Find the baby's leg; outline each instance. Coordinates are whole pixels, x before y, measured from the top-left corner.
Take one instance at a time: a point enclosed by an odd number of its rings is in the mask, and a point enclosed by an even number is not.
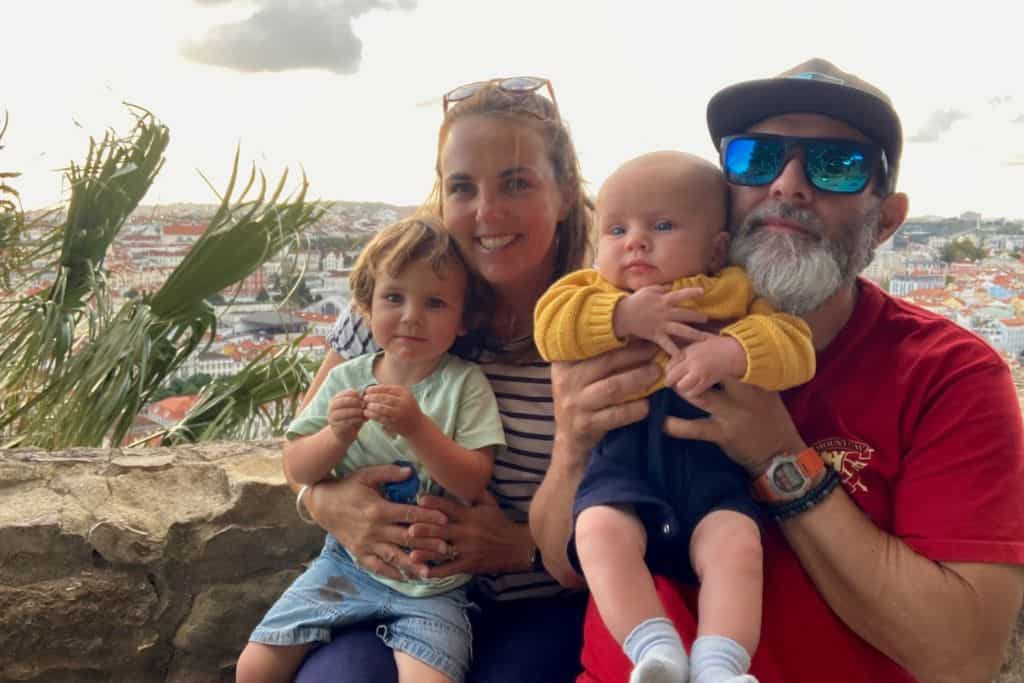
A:
[[[398,673],[398,683],[454,683],[451,678],[420,660],[406,653],[395,650],[394,655]]]
[[[284,646],[275,646],[249,641],[237,661],[235,679],[236,683],[291,683],[299,667],[312,644],[307,644]]]
[[[693,683],[719,683],[725,681],[752,681],[753,677],[742,677],[749,667],[750,659],[757,647],[760,634],[763,579],[763,555],[758,524],[748,516],[731,510],[716,510],[707,515],[698,523],[691,540],[691,563],[700,581],[698,637],[692,649]]]
[[[582,511],[576,519],[575,538],[577,554],[589,588],[603,620],[635,666],[630,683],[676,683],[685,679],[687,672],[686,654],[678,635],[665,613],[644,558],[646,547],[646,532],[641,522],[630,510],[609,506],[593,506]]]

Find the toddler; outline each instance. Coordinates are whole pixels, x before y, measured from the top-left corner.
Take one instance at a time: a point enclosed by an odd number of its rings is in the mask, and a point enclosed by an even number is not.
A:
[[[357,357],[334,368],[306,410],[290,425],[283,463],[294,482],[307,485],[365,467],[402,461],[415,469],[410,481],[420,494],[437,484],[462,502],[474,502],[490,480],[494,450],[506,444],[494,395],[481,369],[448,353],[457,337],[467,331],[467,323],[482,312],[479,281],[469,272],[455,245],[436,218],[422,215],[389,226],[376,235],[360,254],[350,278],[354,303],[368,321],[381,352]],[[254,631],[237,665],[237,681],[290,681],[312,645],[329,640],[332,629],[366,621],[378,623],[378,635],[393,650],[401,683],[461,683],[470,664],[471,640],[465,585],[471,578],[466,574],[433,580],[394,580],[365,571],[329,533],[322,553],[273,606]]]

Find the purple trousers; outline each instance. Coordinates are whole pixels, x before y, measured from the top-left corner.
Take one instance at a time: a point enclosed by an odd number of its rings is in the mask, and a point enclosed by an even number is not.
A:
[[[473,662],[466,683],[519,683],[523,681],[542,681],[546,683],[572,683],[581,671],[580,654],[582,643],[582,628],[587,596],[581,593],[565,597],[500,602],[477,600],[481,610],[470,611],[473,628]],[[304,662],[294,683],[397,683],[397,673],[392,652],[375,633],[375,625],[367,624],[335,632],[331,642],[312,651]]]

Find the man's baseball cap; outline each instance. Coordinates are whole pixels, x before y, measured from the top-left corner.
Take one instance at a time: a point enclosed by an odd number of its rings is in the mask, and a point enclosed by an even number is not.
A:
[[[713,96],[707,107],[707,121],[713,142],[717,147],[725,136],[741,133],[764,119],[787,113],[817,113],[837,119],[857,129],[884,149],[889,167],[889,188],[894,187],[902,149],[902,126],[889,97],[878,88],[856,76],[845,72],[826,60],[815,57],[772,78],[742,82],[725,88]]]

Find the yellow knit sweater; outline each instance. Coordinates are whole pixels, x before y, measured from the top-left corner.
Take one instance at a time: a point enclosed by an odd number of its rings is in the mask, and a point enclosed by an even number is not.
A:
[[[746,273],[740,267],[727,267],[714,276],[700,275],[680,279],[672,283],[672,290],[699,286],[704,292],[702,296],[685,301],[680,305],[704,312],[710,320],[735,321],[723,328],[721,334],[731,336],[741,344],[747,356],[747,372],[741,380],[770,390],[781,390],[804,383],[813,377],[815,370],[815,354],[808,325],[800,318],[779,312],[763,298],[756,297]],[[613,328],[613,314],[616,304],[629,293],[613,286],[594,270],[586,269],[570,273],[552,285],[537,303],[534,316],[534,336],[539,353],[548,361],[582,360],[625,345],[626,341],[616,337]],[[660,351],[657,360],[664,369],[668,355]],[[665,385],[660,381],[642,394],[647,395]]]

